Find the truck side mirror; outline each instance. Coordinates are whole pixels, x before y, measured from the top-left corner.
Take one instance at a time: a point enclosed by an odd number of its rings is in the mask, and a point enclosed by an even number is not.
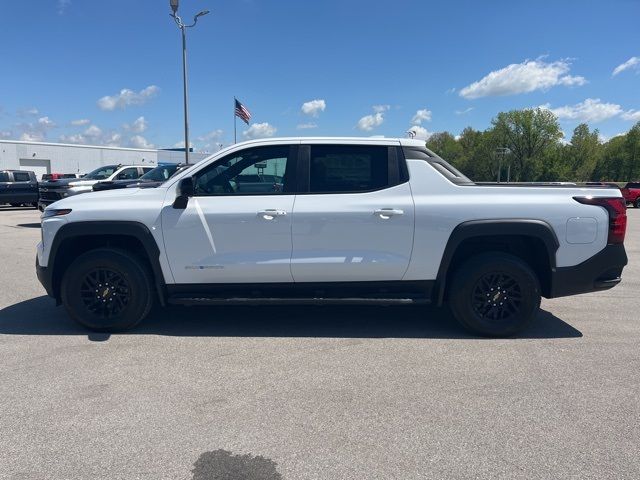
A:
[[[195,179],[192,177],[186,177],[181,180],[178,185],[176,191],[176,198],[173,204],[173,208],[178,209],[186,209],[189,199],[189,198],[193,196],[195,192]]]

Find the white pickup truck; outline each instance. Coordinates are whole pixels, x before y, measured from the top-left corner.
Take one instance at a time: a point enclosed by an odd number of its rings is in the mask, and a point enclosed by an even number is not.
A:
[[[71,317],[92,330],[116,331],[133,327],[147,315],[154,303],[191,305],[266,304],[448,304],[456,318],[471,331],[487,336],[507,336],[522,330],[537,314],[542,296],[549,298],[607,289],[619,283],[627,258],[623,243],[627,221],[625,204],[619,189],[548,186],[477,185],[415,139],[293,138],[250,141],[230,146],[153,189],[127,189],[92,193],[59,201],[46,208],[42,222],[42,241],[37,248],[37,275],[50,296],[65,306]]]

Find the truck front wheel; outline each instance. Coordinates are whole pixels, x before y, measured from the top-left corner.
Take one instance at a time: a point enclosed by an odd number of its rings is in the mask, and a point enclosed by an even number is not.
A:
[[[513,335],[522,330],[533,320],[539,309],[541,298],[539,282],[535,274],[527,264],[517,257],[499,252],[477,255],[462,265],[454,274],[449,293],[450,308],[458,321],[469,330],[482,336],[503,337]]]
[[[107,248],[101,248],[81,254],[68,268],[63,276],[61,287],[62,302],[70,316],[76,321],[91,330],[112,332],[125,330],[134,327],[149,313],[153,302],[152,280],[148,269],[140,259],[124,250]]]

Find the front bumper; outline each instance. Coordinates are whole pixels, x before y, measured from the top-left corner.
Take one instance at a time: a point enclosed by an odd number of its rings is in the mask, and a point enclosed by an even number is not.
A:
[[[53,284],[51,273],[51,269],[44,267],[40,266],[39,262],[37,256],[35,262],[37,278],[47,293],[51,297],[55,297],[52,284]]]
[[[574,266],[557,268],[552,272],[550,294],[548,298],[560,297],[609,289],[620,283],[622,271],[629,261],[623,244],[611,244],[589,259],[584,262]]]

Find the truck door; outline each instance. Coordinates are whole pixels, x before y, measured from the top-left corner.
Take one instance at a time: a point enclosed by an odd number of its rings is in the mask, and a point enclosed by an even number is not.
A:
[[[295,282],[382,281],[401,280],[408,267],[412,252],[414,225],[414,206],[407,174],[401,171],[399,154],[397,146],[367,145],[310,144],[300,147],[307,152],[300,168],[306,181],[306,193],[297,195],[294,209],[292,235],[293,249],[291,269]]]

